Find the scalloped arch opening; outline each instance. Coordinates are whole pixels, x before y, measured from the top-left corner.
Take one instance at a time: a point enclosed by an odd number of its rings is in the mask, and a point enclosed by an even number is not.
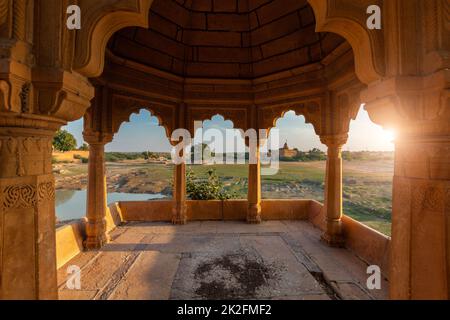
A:
[[[278,129],[278,136],[280,148],[294,147],[300,150],[301,146],[305,145],[306,141],[309,145],[303,148],[309,149],[322,147],[319,136],[318,135],[316,129],[312,123],[304,113],[296,111],[291,108],[287,108],[281,112],[280,115],[274,118],[272,127],[268,128],[268,134],[269,140],[274,138],[273,129]]]
[[[158,148],[164,147],[168,149],[170,145],[170,136],[168,127],[163,122],[162,118],[149,107],[142,106],[144,107],[136,108],[128,112],[121,117],[120,123],[114,131],[112,145],[113,143],[128,145],[117,138],[123,134],[127,135],[126,140],[132,142],[134,141],[132,140],[149,141],[150,137],[145,138],[146,133],[153,138],[158,136],[162,139],[151,139],[153,141],[159,141]],[[132,135],[139,135],[140,139],[133,139]],[[146,150],[154,146],[149,144]],[[164,150],[157,150],[162,152]]]

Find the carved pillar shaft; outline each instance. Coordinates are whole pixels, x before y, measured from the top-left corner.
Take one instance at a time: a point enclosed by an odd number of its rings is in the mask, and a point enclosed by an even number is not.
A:
[[[450,148],[450,142],[448,137],[442,136],[433,139],[421,137],[404,141],[400,138],[396,145],[395,173],[393,188],[392,234],[390,276],[390,295],[392,299],[450,299]]]
[[[337,135],[335,136],[331,136],[321,137],[322,142],[328,146],[327,154],[325,188],[325,202],[326,224],[326,230],[322,237],[322,239],[331,246],[341,247],[344,243],[342,233],[342,218],[343,210],[342,161],[341,151],[343,146],[347,140],[347,135]]]
[[[184,161],[183,163],[175,165],[174,170],[174,200],[173,215],[172,220],[173,224],[182,225],[187,224],[186,207],[186,165]]]
[[[0,127],[0,295],[0,299],[57,299],[55,228],[55,186],[52,171],[52,141],[54,130],[33,129]]]
[[[259,147],[254,148],[250,147],[250,151],[252,154],[250,157],[249,171],[248,182],[248,201],[247,222],[256,224],[261,222],[261,177],[260,158],[260,154]]]
[[[87,209],[86,216],[87,220],[86,225],[86,236],[85,247],[88,249],[97,249],[102,247],[108,240],[106,232],[106,227],[107,199],[106,172],[105,167],[104,152],[105,142],[90,142],[89,147],[88,183],[87,196]]]

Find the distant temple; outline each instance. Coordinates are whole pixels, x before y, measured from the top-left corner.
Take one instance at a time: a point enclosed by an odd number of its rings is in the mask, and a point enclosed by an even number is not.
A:
[[[293,158],[297,156],[298,154],[298,150],[296,149],[290,149],[288,145],[287,141],[286,141],[283,147],[279,149],[279,154],[280,158]]]

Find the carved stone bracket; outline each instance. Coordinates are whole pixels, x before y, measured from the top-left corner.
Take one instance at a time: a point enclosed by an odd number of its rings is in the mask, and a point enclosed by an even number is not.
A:
[[[444,70],[426,77],[397,77],[389,79],[371,86],[366,90],[362,92],[361,97],[372,121],[385,127],[396,128],[402,136],[413,136],[422,135],[423,137],[440,135],[444,136],[450,134],[450,95],[448,76],[448,71]]]
[[[52,141],[52,137],[35,137],[31,136],[27,137],[22,137],[0,137],[0,161],[2,164],[0,171],[0,178],[9,177],[18,177],[32,175],[51,174],[51,163]],[[33,161],[28,160],[33,159]]]

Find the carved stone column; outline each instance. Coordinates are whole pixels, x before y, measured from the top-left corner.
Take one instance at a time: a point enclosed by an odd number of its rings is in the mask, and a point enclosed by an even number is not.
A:
[[[0,299],[57,299],[55,228],[55,185],[52,173],[52,139],[57,127],[51,130],[40,129],[31,127],[32,122],[38,125],[39,119],[14,118],[10,115],[0,114],[0,264]],[[31,125],[27,128],[20,128],[8,127],[9,120]],[[46,127],[51,127],[50,122]]]
[[[108,236],[106,232],[107,195],[106,174],[104,152],[105,144],[111,141],[111,136],[91,135],[84,135],[85,141],[89,143],[88,187],[87,190],[86,234],[85,247],[88,249],[98,249],[108,242]]]
[[[387,80],[378,87],[371,88],[364,94],[367,101],[366,108],[374,121],[396,129],[397,133],[393,188],[392,233],[389,279],[390,283],[390,298],[395,299],[450,299],[450,124],[450,98],[447,79],[443,73],[423,78],[402,78]],[[387,98],[382,96],[388,92]]]
[[[391,284],[391,297],[397,299],[449,299],[450,253],[450,191],[450,137],[434,138],[418,137],[409,139],[400,139],[396,145],[395,173],[393,187],[393,200],[391,262],[390,278],[396,281]]]
[[[183,161],[183,163],[175,165],[174,170],[174,203],[172,220],[173,224],[179,225],[183,225],[187,223],[186,206],[186,165]]]
[[[347,134],[343,135],[339,135],[321,136],[321,141],[328,147],[327,154],[325,188],[325,201],[326,223],[326,230],[321,239],[331,246],[338,247],[342,247],[344,244],[344,240],[342,234],[342,229],[343,201],[342,170],[342,147],[347,142],[348,136]]]
[[[255,148],[250,147],[249,149],[252,154],[250,157],[249,171],[248,182],[248,201],[247,222],[249,223],[256,224],[261,223],[261,176],[260,159],[260,155],[259,146]]]

